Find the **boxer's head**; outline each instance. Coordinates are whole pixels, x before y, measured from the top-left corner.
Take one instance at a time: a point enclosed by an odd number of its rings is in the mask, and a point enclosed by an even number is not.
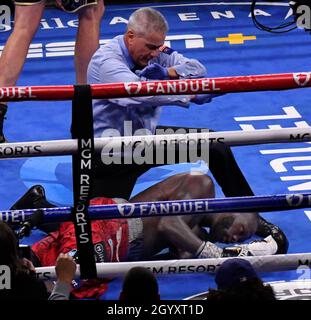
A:
[[[221,213],[216,215],[210,229],[211,240],[215,242],[222,242],[226,243],[241,242],[249,238],[256,232],[258,225],[258,213]]]

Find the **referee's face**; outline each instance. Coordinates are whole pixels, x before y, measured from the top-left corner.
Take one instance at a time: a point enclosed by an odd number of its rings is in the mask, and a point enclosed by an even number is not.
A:
[[[128,36],[128,49],[131,56],[134,62],[138,65],[142,67],[147,66],[149,61],[159,55],[160,51],[159,52],[160,47],[164,45],[165,37],[166,35],[161,33],[153,32],[144,35],[140,34],[135,34],[134,32],[130,32]]]

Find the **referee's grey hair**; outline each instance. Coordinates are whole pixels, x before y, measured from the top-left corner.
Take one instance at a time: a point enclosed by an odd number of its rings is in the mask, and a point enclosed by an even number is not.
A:
[[[142,35],[145,35],[151,32],[156,32],[166,34],[168,30],[168,24],[164,16],[158,11],[152,8],[148,7],[144,7],[135,11],[130,17],[128,23],[127,27],[127,31],[132,30]]]

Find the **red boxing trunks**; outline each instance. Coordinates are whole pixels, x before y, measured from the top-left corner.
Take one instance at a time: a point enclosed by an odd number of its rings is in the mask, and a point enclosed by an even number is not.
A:
[[[113,220],[96,220],[91,222],[92,226],[92,235],[94,247],[94,252],[97,263],[102,262],[114,262],[123,261],[127,258],[128,244],[128,236],[129,236],[127,219],[115,219]],[[33,245],[32,249],[39,260],[42,266],[55,266],[56,260],[60,253],[67,253],[74,257],[78,263],[77,249],[74,226],[71,222],[66,222],[61,224],[59,230],[51,233],[49,235]],[[103,279],[91,280],[83,281],[74,285],[74,289],[72,293],[75,297],[82,298],[89,298],[93,297],[97,298],[107,290],[107,280]],[[113,199],[103,198],[96,198],[91,201],[91,205],[97,205],[114,204]]]

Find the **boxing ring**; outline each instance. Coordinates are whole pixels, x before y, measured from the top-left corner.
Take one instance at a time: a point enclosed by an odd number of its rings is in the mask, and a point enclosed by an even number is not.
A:
[[[72,221],[77,224],[78,216],[82,211],[79,206],[85,207],[83,211],[87,220],[145,218],[157,216],[165,216],[193,214],[215,214],[222,212],[279,211],[311,207],[311,194],[292,194],[215,199],[183,200],[136,203],[96,206],[91,206],[86,202],[81,201],[81,194],[75,194],[75,207],[68,207],[44,208],[40,209],[43,215],[42,223]],[[176,80],[98,85],[85,86],[92,98],[128,97],[141,95],[218,93],[266,90],[270,88],[277,90],[301,89],[311,86],[311,74],[307,72],[292,74],[275,74],[255,76],[188,80]],[[207,144],[216,143],[227,143],[234,146],[242,146],[250,144],[307,141],[311,141],[311,129],[296,129],[264,130],[255,133],[233,132],[204,133],[188,134],[106,138],[93,139],[94,151],[99,153],[110,144],[115,147],[119,147],[126,142],[132,149],[139,142],[143,144],[150,143],[154,146],[159,146],[161,141],[172,141],[176,144],[188,143],[191,139],[196,144],[205,140]],[[218,259],[198,259],[159,261],[100,263],[92,265],[95,269],[95,276],[112,278],[123,275],[134,266],[145,266],[157,274],[208,273],[215,273],[219,265],[228,258]],[[19,143],[5,143],[0,146],[1,152],[0,158],[11,158],[41,156],[54,156],[68,154],[84,153],[83,144],[91,150],[88,133],[78,133],[79,139],[63,141],[42,141]],[[0,88],[0,101],[46,100],[45,99],[65,100],[74,98],[73,86],[54,87],[50,86],[40,87],[21,87]],[[268,272],[288,270],[296,270],[303,266],[308,268],[311,257],[311,253],[302,253],[271,256],[255,256],[242,258],[249,260],[258,272]],[[0,211],[0,219],[9,223],[21,223],[29,220],[32,215],[36,213],[38,209]],[[55,267],[38,267],[36,271],[39,278],[52,280],[56,278]],[[77,118],[73,117],[73,128],[83,119],[79,113]],[[77,277],[82,276],[83,258],[77,270]],[[84,280],[89,274],[90,262],[88,266],[84,265]],[[79,256],[83,254],[89,248],[81,246],[79,250]],[[81,234],[76,229],[76,237],[79,248],[79,238]],[[28,152],[23,154],[24,146],[27,145]],[[84,173],[80,170],[78,174],[81,178]],[[77,105],[73,102],[73,113]]]
[[[41,83],[48,83],[46,84],[55,83],[63,83],[61,82],[73,83],[74,81],[69,72],[65,71],[66,76],[64,76],[61,80],[58,74],[57,76],[57,70],[48,80],[44,78],[44,75],[47,71],[45,66],[41,68],[41,64],[37,64],[34,58],[32,61],[30,57],[31,64],[26,65],[26,73],[22,78],[21,83],[29,83],[29,86],[21,87],[20,89],[14,88],[16,89],[5,89],[6,93],[1,92],[4,96],[6,94],[11,96],[12,100],[23,100],[18,98],[19,95],[24,96],[24,97],[28,95],[28,102],[23,103],[23,106],[19,106],[19,104],[16,104],[16,107],[11,108],[12,112],[14,112],[14,115],[17,120],[20,121],[18,114],[20,112],[24,112],[26,116],[26,114],[30,112],[38,112],[36,113],[42,112],[43,116],[40,120],[42,124],[42,127],[49,125],[49,128],[54,128],[51,130],[51,134],[42,130],[37,131],[25,130],[24,135],[18,134],[13,132],[13,129],[11,129],[11,135],[14,138],[9,140],[14,141],[28,141],[26,142],[17,142],[6,144],[0,145],[0,155],[2,162],[7,164],[12,157],[17,159],[9,162],[13,162],[21,163],[22,165],[26,164],[25,168],[22,167],[20,171],[22,176],[22,181],[23,185],[29,186],[29,184],[36,184],[32,181],[41,182],[40,177],[28,173],[25,169],[32,168],[33,173],[35,171],[34,167],[39,164],[35,159],[39,157],[42,159],[43,166],[47,164],[47,161],[52,161],[54,160],[49,160],[51,156],[63,156],[68,155],[75,154],[77,150],[77,141],[73,139],[67,139],[67,134],[61,132],[69,132],[68,128],[69,128],[69,120],[64,121],[60,121],[60,116],[57,112],[65,112],[65,119],[68,118],[67,111],[62,111],[67,108],[61,109],[57,107],[58,103],[55,104],[55,110],[54,107],[54,103],[48,101],[51,100],[58,100],[67,99],[71,100],[73,91],[73,86],[70,85],[66,86],[55,86],[47,88],[47,86],[42,86]],[[223,110],[219,118],[224,119],[224,122],[216,119],[211,121],[214,124],[202,122],[202,120],[197,117],[197,123],[194,124],[197,126],[201,126],[205,125],[209,127],[215,126],[212,128],[218,130],[218,132],[212,133],[208,135],[203,133],[200,137],[198,133],[195,137],[193,136],[187,135],[186,139],[190,140],[196,139],[203,138],[207,140],[208,142],[212,142],[217,143],[218,139],[232,146],[242,146],[237,148],[237,156],[238,154],[237,160],[241,161],[243,172],[244,170],[244,166],[242,161],[244,157],[244,152],[240,151],[242,147],[243,148],[249,150],[249,146],[253,145],[253,146],[270,143],[276,144],[281,142],[286,143],[291,143],[286,145],[290,145],[294,147],[286,147],[286,150],[292,148],[293,150],[299,148],[297,142],[306,142],[308,143],[303,145],[307,147],[310,140],[310,128],[304,125],[300,125],[302,126],[295,128],[285,129],[281,129],[280,127],[285,124],[285,127],[291,126],[290,120],[284,120],[284,122],[280,122],[279,129],[274,121],[272,124],[276,126],[272,129],[264,129],[265,126],[263,124],[267,124],[267,122],[263,122],[266,120],[262,120],[262,125],[258,126],[254,125],[261,122],[255,119],[252,123],[256,129],[255,131],[237,131],[237,123],[232,124],[228,119],[230,116],[233,120],[233,117],[239,116],[239,117],[247,115],[249,116],[254,115],[277,114],[282,113],[282,108],[279,112],[280,107],[276,112],[270,110],[265,107],[265,103],[270,99],[269,95],[271,96],[271,100],[275,99],[275,96],[271,92],[267,94],[258,91],[258,94],[256,94],[257,90],[254,86],[254,80],[257,79],[241,76],[243,77],[228,77],[232,80],[233,88],[229,84],[227,90],[223,86],[224,92],[240,92],[241,87],[247,86],[248,79],[252,79],[248,85],[248,92],[250,92],[243,95],[245,98],[245,105],[248,103],[255,106],[256,98],[258,98],[259,94],[264,98],[258,100],[261,101],[256,104],[257,108],[256,112],[250,112],[246,111],[246,106],[242,105],[239,101],[234,97],[239,95],[229,95],[234,98],[231,99],[236,103],[237,108],[241,108],[241,112],[236,114],[231,111],[235,105],[231,101],[225,100],[226,96],[223,98],[219,98],[219,101],[227,101],[229,108],[228,114],[227,116]],[[228,53],[226,53],[227,47],[221,44],[221,48],[217,47],[217,54],[213,51],[214,49],[210,50],[211,47],[213,47],[210,42],[207,42],[206,39],[210,40],[206,35],[201,39],[198,35],[196,38],[197,41],[203,41],[204,38],[204,48],[208,48],[206,55],[203,48],[195,47],[191,48],[191,55],[194,54],[194,56],[200,60],[204,59],[203,60],[204,64],[208,66],[210,71],[215,75],[220,75],[229,74],[232,72],[227,72],[228,65],[232,63],[240,62],[249,58],[249,56],[255,59],[259,59],[258,65],[261,63],[260,67],[256,66],[256,62],[251,62],[251,69],[257,68],[256,73],[265,73],[272,72],[279,75],[278,79],[280,82],[276,84],[274,82],[275,78],[270,76],[266,78],[265,76],[259,78],[261,83],[258,87],[258,90],[268,90],[272,88],[276,90],[280,90],[285,89],[282,96],[286,96],[289,101],[289,104],[282,104],[282,107],[287,106],[289,109],[292,104],[291,100],[292,96],[288,92],[292,90],[287,91],[289,82],[291,87],[292,85],[298,88],[304,88],[304,84],[306,81],[306,87],[309,87],[307,79],[311,74],[308,72],[300,74],[298,73],[295,77],[291,76],[293,75],[281,73],[287,71],[291,72],[293,70],[301,70],[305,69],[306,70],[311,69],[307,67],[307,62],[305,62],[305,65],[301,65],[298,60],[302,57],[302,53],[298,52],[294,54],[296,60],[288,54],[287,66],[284,67],[285,62],[282,66],[276,63],[276,57],[281,60],[282,54],[277,54],[273,51],[272,47],[278,45],[282,48],[285,53],[287,51],[284,48],[284,43],[282,43],[281,38],[275,38],[269,42],[269,37],[265,37],[268,43],[259,43],[259,47],[256,47],[255,42],[253,46],[251,42],[245,44],[245,47],[249,49],[247,54],[239,51],[233,46],[231,46],[232,50]],[[179,274],[184,274],[184,276],[189,273],[189,281],[195,277],[193,270],[195,269],[198,271],[197,275],[201,276],[201,281],[202,283],[202,278],[205,274],[206,271],[211,271],[209,272],[214,273],[215,269],[220,261],[221,262],[222,260],[216,261],[212,260],[207,261],[202,264],[202,261],[194,260],[188,260],[186,261],[162,261],[154,262],[156,261],[144,262],[147,266],[151,266],[149,267],[155,266],[159,269],[156,270],[161,270],[161,267],[163,267],[163,274],[168,273],[173,280],[173,284],[177,283],[180,281],[175,279],[174,275]],[[274,274],[278,271],[276,270],[282,271],[277,267],[281,264],[286,269],[291,270],[295,270],[306,262],[306,260],[308,264],[309,253],[303,253],[308,251],[302,250],[306,247],[301,245],[297,251],[302,253],[296,254],[292,254],[292,252],[295,252],[295,246],[294,244],[291,253],[284,257],[280,255],[281,256],[274,256],[270,258],[264,257],[263,259],[259,258],[254,260],[254,257],[250,257],[253,261],[255,267],[258,271],[267,272]],[[103,38],[108,38],[113,36],[111,35],[117,35],[114,33],[120,33],[121,28],[118,29],[118,25],[109,25],[109,23],[115,15],[122,16],[126,13],[133,11],[133,6],[125,7],[127,8],[115,6],[111,8],[107,8],[107,20],[104,19],[103,32]],[[274,197],[276,201],[282,200],[282,203],[277,207],[276,211],[281,211],[280,209],[284,204],[289,207],[289,203],[295,204],[299,203],[302,195],[300,191],[294,191],[290,193],[297,195],[292,197],[292,202],[286,200],[286,195],[283,189],[279,184],[276,188],[275,185],[277,184],[273,184],[272,190],[276,190],[275,194],[271,198],[267,198],[272,201],[268,205],[270,206],[273,202],[275,205]],[[97,265],[98,274],[103,275],[109,275],[114,276],[117,274],[124,274],[128,269],[134,265],[131,263],[123,263],[119,264],[120,269],[115,270],[114,264],[104,263],[106,264]],[[161,139],[161,137],[134,137],[130,141],[125,138],[113,138],[115,145],[109,145],[113,148],[123,142],[131,147],[134,144],[141,139],[147,139],[146,143],[150,143],[149,139],[154,140],[154,144],[161,143],[156,139]],[[3,220],[10,220],[13,216],[15,220],[16,219],[22,219],[33,212],[10,212],[9,210],[5,210],[0,212]],[[182,110],[171,109],[165,111],[165,116],[169,118],[170,117],[175,120],[175,113],[176,117],[180,117],[178,121],[183,124],[183,120],[187,124],[191,124],[184,114]],[[160,10],[162,10],[165,15],[170,21],[175,22],[175,18],[176,12],[182,12],[182,9],[171,8],[173,7],[171,4],[170,8],[167,8],[160,6]],[[52,44],[47,43],[46,45],[44,42],[43,47],[47,47],[47,51],[44,51],[44,54],[46,54],[46,58],[53,67],[60,72],[63,67],[56,64],[56,60],[47,57],[49,53],[48,51],[50,47],[54,50],[54,54],[58,49],[53,48]],[[228,11],[230,9],[236,17],[236,22],[241,22],[240,25],[245,26],[246,18],[244,17],[239,17],[237,10],[238,5],[232,4],[232,7],[229,5]],[[237,63],[236,63],[235,70],[231,73],[236,74],[246,75],[251,73],[249,70],[250,66],[244,66],[240,68]],[[95,148],[97,152],[103,148],[107,145],[107,141],[103,138],[101,139],[95,139]],[[44,278],[45,272],[50,272],[50,277],[53,278],[54,276],[54,268],[44,268],[42,269],[38,269],[38,274]],[[208,106],[211,110],[211,112],[206,111],[204,114],[206,117],[216,112],[217,108],[221,109],[219,107],[221,103],[216,100],[213,107]],[[292,209],[305,208],[309,208],[308,199],[308,195],[305,195],[301,204],[301,206],[293,206]],[[57,188],[53,189],[55,181],[53,176],[51,179],[48,175],[48,182],[51,186],[47,193],[51,194],[51,190],[54,191],[54,195],[56,195],[58,190]],[[270,47],[271,46],[271,50],[273,53],[272,62],[268,63],[270,57],[264,50],[260,49],[260,44],[263,48],[263,45]],[[252,187],[254,184],[256,189],[256,194],[267,194],[264,192],[259,192],[266,188],[266,186],[258,186],[253,179],[251,182]],[[309,38],[305,40],[305,44],[303,44],[304,38],[301,36],[297,38],[297,45],[295,48],[299,47],[299,42],[304,49]],[[159,94],[163,94],[163,90],[167,90],[167,87],[157,86],[157,87],[149,85],[149,89],[154,90],[159,89]],[[44,108],[37,102],[33,96],[41,96],[42,100],[45,100],[45,107]],[[300,112],[302,120],[308,115],[308,111],[300,111],[303,109],[299,105],[296,109]],[[68,206],[64,207],[61,205],[59,205],[59,210],[60,208],[61,215],[68,213],[70,209]],[[11,191],[15,196],[11,196],[10,203],[12,203],[14,197],[21,194],[21,190],[14,191],[16,190],[11,187]],[[178,50],[185,51],[184,47],[181,47],[180,43],[174,40],[168,40],[172,42],[172,46],[177,45]],[[70,35],[69,29],[61,28],[61,22],[58,21],[58,26],[60,29],[59,31],[64,31],[66,36]],[[168,137],[176,140],[183,139],[180,143],[186,143],[184,140],[186,136],[173,136]],[[289,235],[291,244],[296,241],[296,237],[293,230]],[[172,294],[167,288],[167,297],[176,297],[180,298],[182,296],[179,294]],[[255,49],[257,50],[264,51],[263,54],[265,61],[261,60],[258,53],[256,55]],[[221,207],[219,202],[216,202],[220,199],[214,199],[216,201],[209,204],[216,207],[220,210]],[[291,220],[290,218],[287,219],[293,222],[289,222],[294,226],[287,228],[289,229],[293,229],[297,226],[296,219]],[[183,31],[179,31],[179,27],[178,23],[174,23],[174,31],[178,32],[183,35]],[[139,88],[136,86],[130,86],[132,87],[127,87],[133,94]],[[283,213],[279,214],[279,213],[275,214],[275,219],[282,220],[285,215],[283,217]],[[52,106],[55,113],[49,120],[51,119],[51,125],[48,120],[51,111],[48,111],[48,109],[52,110]],[[29,126],[31,128],[35,126],[39,126],[40,128],[41,124],[39,125],[37,120],[33,123],[31,122]],[[228,76],[220,80],[221,85],[227,84]],[[109,89],[106,87],[109,92],[114,88],[124,89],[121,84],[116,85],[118,86],[111,88],[110,86]],[[224,30],[224,27],[231,31],[230,26],[226,24],[227,22],[223,22],[224,26],[219,30]],[[217,81],[218,78],[210,78],[210,83],[206,85],[209,88],[213,86],[212,81],[213,79]],[[247,203],[249,204],[248,200],[252,199],[239,199],[243,205]],[[14,175],[9,174],[3,170],[3,176],[5,177],[9,176],[10,178],[12,175],[14,180]],[[95,94],[100,94],[99,91],[103,89],[100,86],[93,90],[97,93]],[[66,15],[60,12],[58,12],[60,19],[64,19]],[[204,28],[202,21],[195,22],[194,20],[193,25],[200,22],[200,29]],[[205,34],[215,33],[217,31],[208,29]],[[38,172],[38,176],[45,171],[39,166]],[[34,77],[29,74],[34,72],[38,72],[38,77]],[[192,6],[194,13],[197,8],[195,4],[187,4]],[[214,11],[218,11],[226,7],[220,7],[213,8]],[[40,37],[45,37],[44,33],[47,30],[41,30]],[[117,207],[114,207],[113,213],[116,214],[119,212]],[[269,263],[269,259],[272,260],[276,259],[275,265]],[[173,91],[177,86],[176,81],[175,84],[170,86]],[[196,82],[192,82],[192,88],[196,88],[197,84]],[[246,120],[240,120],[242,121],[234,120],[240,124],[244,122],[247,123]],[[197,33],[198,29],[194,32],[191,31],[192,25],[189,27],[189,31],[193,33]],[[143,188],[146,185],[143,181],[139,186]],[[306,219],[299,219],[307,226]],[[265,176],[261,178],[263,181],[267,181],[267,185],[271,181],[265,180]],[[35,88],[34,84],[40,84],[40,88]],[[251,177],[252,171],[248,170],[247,174]],[[305,92],[305,88],[304,90],[301,89],[300,91],[296,90],[293,92]],[[263,10],[268,10],[268,7],[259,7]],[[62,204],[62,200],[58,200],[56,204]],[[166,277],[167,277],[165,274],[163,282],[167,283]],[[227,34],[220,34],[216,36],[227,36]],[[223,128],[229,129],[231,131],[223,131]],[[165,293],[164,284],[161,291]],[[61,58],[56,58],[62,61],[67,58]],[[72,57],[68,57],[68,64],[70,60],[71,62]],[[270,276],[265,275],[267,279],[271,280]],[[309,154],[301,154],[306,158]],[[94,208],[90,207],[90,215]],[[147,85],[146,83],[145,92],[147,95]],[[50,20],[45,20],[52,26]],[[112,34],[106,34],[106,30],[110,30],[108,31]],[[59,95],[58,89],[61,89],[61,94]],[[31,54],[35,55],[34,48]],[[147,180],[151,177],[152,179],[152,174],[151,176],[147,176]],[[6,187],[3,182],[3,189],[7,188]],[[308,102],[308,98],[307,94],[305,98]],[[53,121],[53,117],[59,120]],[[277,152],[277,144],[274,151]],[[166,174],[164,170],[159,172]],[[203,4],[198,7],[200,9],[202,8]],[[184,41],[191,41],[190,36],[189,39]],[[11,168],[12,165],[9,165],[6,167]],[[308,234],[304,233],[306,235],[306,239],[308,238]],[[297,121],[301,120],[297,116]],[[266,169],[262,171],[265,173],[267,171]],[[257,174],[262,176],[262,172]],[[264,203],[268,199],[263,199]],[[2,208],[7,207],[6,205],[3,205]],[[200,287],[198,283],[198,287],[202,289],[202,285]],[[118,288],[116,284],[116,291],[118,291]],[[181,29],[185,26],[180,25]],[[50,42],[54,41],[52,37]],[[156,92],[152,92],[152,94],[157,94]],[[272,157],[270,154],[266,157]],[[115,285],[112,281],[112,287]],[[46,41],[49,42],[49,40],[47,37]],[[222,65],[218,68],[219,63]],[[295,165],[298,166],[298,164],[296,161]],[[249,32],[249,28],[245,33]],[[230,55],[230,59],[228,59],[228,55]],[[206,58],[210,55],[210,59]],[[276,102],[275,105],[280,106]],[[54,166],[54,162],[50,165]],[[47,182],[43,178],[42,181]],[[259,200],[258,198],[251,200]],[[265,210],[273,210],[269,208]],[[47,216],[51,213],[47,212]],[[77,273],[77,277],[79,277],[79,273]],[[164,117],[164,122],[167,121]],[[264,205],[261,209],[264,210]],[[226,199],[230,202],[232,200]],[[54,171],[58,174],[57,170]],[[63,180],[60,181],[64,184]],[[209,5],[206,7],[209,9]],[[217,22],[218,24],[218,20],[214,20]],[[221,52],[219,57],[219,51]],[[203,116],[199,117],[203,119]],[[290,119],[289,115],[287,119]],[[8,158],[8,161],[4,160]],[[16,171],[12,170],[13,173]],[[13,117],[11,115],[11,120]],[[246,168],[247,163],[245,163]],[[297,229],[297,234],[299,233]],[[206,279],[204,277],[204,282]],[[192,290],[187,290],[190,292]],[[232,20],[229,21],[232,23]],[[215,86],[218,87],[218,84]],[[199,91],[196,91],[197,94]],[[261,104],[259,107],[258,104]],[[56,177],[59,179],[59,176]],[[232,202],[229,204],[232,205]],[[26,159],[30,159],[29,161]],[[177,202],[177,206],[179,205]],[[58,140],[51,140],[56,139]],[[137,263],[140,264],[141,262]],[[259,33],[258,36],[259,39]],[[267,82],[264,81],[267,80]],[[46,95],[46,97],[43,96]],[[15,131],[18,132],[18,130]],[[18,137],[18,139],[15,138]],[[288,154],[285,155],[288,156]],[[268,167],[268,165],[265,166]],[[21,187],[18,188],[21,189]],[[128,209],[131,210],[131,208]],[[295,212],[295,210],[292,211]],[[161,279],[160,282],[161,285]]]

